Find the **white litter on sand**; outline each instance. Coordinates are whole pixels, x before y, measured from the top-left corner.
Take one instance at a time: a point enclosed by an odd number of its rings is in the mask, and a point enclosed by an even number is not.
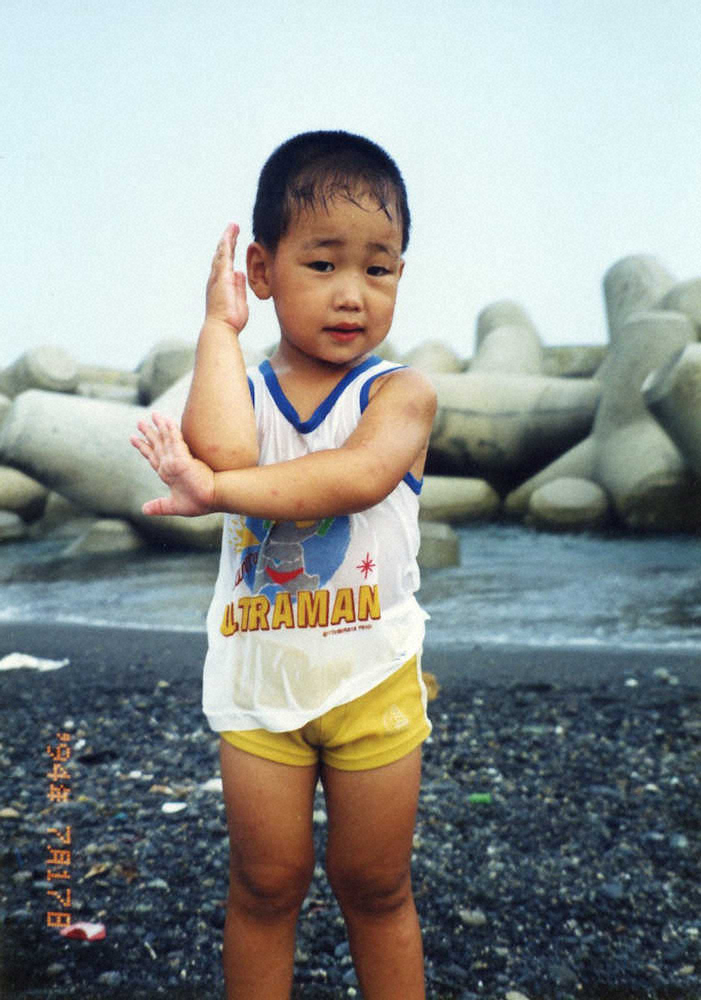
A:
[[[168,814],[173,814],[181,811],[187,808],[187,803],[184,802],[168,801],[162,804],[161,809],[162,812]]]
[[[5,656],[0,659],[0,670],[6,670],[24,668],[35,669],[41,671],[47,671],[59,669],[69,664],[69,659],[58,660],[44,659],[17,652],[13,652]]]

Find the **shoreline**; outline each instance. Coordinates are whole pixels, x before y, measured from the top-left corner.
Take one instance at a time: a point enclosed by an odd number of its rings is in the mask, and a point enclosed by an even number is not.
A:
[[[445,694],[458,692],[463,683],[497,686],[544,685],[559,688],[596,687],[629,680],[654,679],[655,671],[664,670],[683,686],[701,690],[701,652],[693,649],[623,648],[612,646],[542,646],[505,644],[482,645],[472,642],[443,644],[429,635],[424,648],[422,668],[434,674]],[[59,686],[79,678],[80,686],[95,690],[113,690],[116,669],[122,682],[130,678],[139,690],[151,690],[155,681],[200,680],[206,647],[206,633],[163,628],[142,629],[62,623],[1,622],[0,627],[0,657],[15,651],[49,659],[69,659],[69,664],[59,670],[41,673],[43,682],[52,677]],[[12,686],[11,677],[40,672],[24,669],[1,672],[5,688]]]

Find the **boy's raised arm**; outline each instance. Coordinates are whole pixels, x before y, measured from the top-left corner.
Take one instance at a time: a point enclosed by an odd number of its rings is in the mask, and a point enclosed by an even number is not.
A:
[[[384,499],[412,469],[423,463],[435,412],[435,392],[426,378],[417,372],[408,370],[392,375],[379,390],[353,433],[341,448],[316,452],[297,459],[265,466],[215,473],[190,457],[174,428],[161,418],[156,418],[156,429],[139,424],[144,439],[131,439],[170,488],[172,496],[152,501],[144,506],[144,513],[190,515],[221,511],[281,520],[302,520],[353,513],[369,508]]]
[[[229,224],[217,246],[207,287],[206,316],[199,338],[192,382],[182,421],[183,436],[192,454],[216,471],[242,468],[257,465],[258,449],[255,420],[245,368],[245,364],[238,338],[248,319],[245,274],[233,271],[234,255],[239,228],[236,224]]]

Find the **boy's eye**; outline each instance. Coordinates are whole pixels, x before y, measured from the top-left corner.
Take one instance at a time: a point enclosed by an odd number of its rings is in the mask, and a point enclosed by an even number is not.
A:
[[[308,266],[313,270],[321,272],[329,272],[333,270],[333,265],[331,262],[322,260],[312,261]]]
[[[390,273],[389,269],[380,265],[368,266],[367,273],[372,276],[382,276],[386,275]]]

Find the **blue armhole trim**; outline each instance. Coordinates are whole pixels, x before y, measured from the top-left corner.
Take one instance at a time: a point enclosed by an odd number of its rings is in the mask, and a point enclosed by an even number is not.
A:
[[[371,386],[376,378],[404,369],[408,365],[399,364],[392,368],[375,373],[364,383],[361,389],[359,402],[361,415],[365,410],[369,402],[369,395]]]
[[[403,480],[417,496],[421,493],[423,483],[423,479],[417,480],[409,471],[403,478]]]
[[[248,379],[248,383],[252,402],[255,407],[255,390],[253,381],[249,375]]]
[[[379,377],[406,368],[408,365],[399,364],[392,368],[375,373],[363,384],[360,394],[360,410],[362,414],[368,406],[370,389],[373,382]],[[419,480],[410,473],[412,472],[407,472],[402,481],[406,483],[417,496],[421,494],[423,479]]]

